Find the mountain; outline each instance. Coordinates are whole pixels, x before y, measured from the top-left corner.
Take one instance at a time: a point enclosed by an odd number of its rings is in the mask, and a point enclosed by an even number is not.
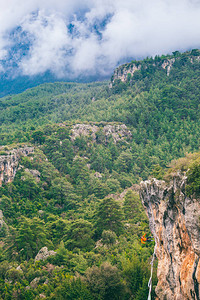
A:
[[[86,84],[70,83],[55,83],[45,84],[26,91],[21,94],[5,97],[0,100],[0,125],[1,134],[0,143],[4,145],[9,142],[30,142],[33,131],[48,123],[79,122],[119,122],[126,125],[130,129],[133,136],[133,142],[131,151],[134,157],[135,167],[133,171],[136,177],[146,179],[157,164],[165,168],[172,159],[183,156],[187,152],[199,150],[199,114],[200,74],[199,51],[194,51],[181,54],[176,52],[171,56],[163,56],[123,65],[115,71],[111,82],[99,82]],[[170,72],[166,71],[170,65]],[[124,74],[122,79],[119,74]],[[139,69],[135,70],[137,64]]]
[[[67,82],[71,82],[72,78],[68,76],[66,76],[59,78],[54,75],[50,72],[47,72],[43,74],[39,75],[31,76],[26,76],[18,75],[12,76],[9,72],[2,75],[0,75],[0,98],[4,97],[4,96],[16,94],[21,93],[26,90],[31,88],[43,84],[41,83],[46,83]],[[81,76],[74,78],[73,79],[74,82],[87,83],[97,81],[103,81],[109,78],[107,76],[95,75]]]
[[[197,299],[198,291],[198,241],[198,221],[199,177],[199,131],[200,59],[199,50],[183,53],[176,52],[172,55],[151,58],[123,65],[116,69],[110,81],[85,83],[73,83],[67,82],[45,83],[27,90],[20,94],[5,96],[0,99],[0,259],[0,298],[5,299],[99,299],[103,300],[116,299],[131,299],[140,300],[147,299],[149,293],[148,282],[151,275],[151,258],[155,250],[158,260],[158,278],[156,274],[157,261],[154,267],[152,282],[152,299],[156,299],[155,288],[159,299],[175,299],[175,293],[185,299]],[[140,237],[145,234],[153,239],[143,244]],[[192,257],[188,268],[179,266],[184,262],[184,267],[189,256]],[[139,190],[147,215],[139,198]],[[183,276],[188,269],[189,275]],[[197,214],[193,215],[195,207]]]
[[[36,86],[45,82],[53,82],[57,81],[54,76],[53,76],[49,73],[43,74],[45,75],[31,76],[33,77],[25,76],[16,76],[13,79],[9,73],[8,74],[4,74],[0,76],[0,98],[10,94],[16,94],[20,93],[29,88]]]

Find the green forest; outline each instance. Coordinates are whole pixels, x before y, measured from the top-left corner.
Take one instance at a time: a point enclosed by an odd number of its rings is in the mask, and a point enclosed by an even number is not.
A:
[[[200,169],[199,154],[190,154],[198,151],[200,140],[199,123],[200,73],[199,50],[193,50],[182,54],[176,51],[172,55],[150,58],[121,66],[124,71],[133,64],[140,64],[141,68],[128,76],[125,82],[112,78],[112,87],[109,82],[81,83],[56,83],[44,84],[16,95],[10,95],[0,99],[0,163],[11,156],[12,150],[30,146],[34,146],[34,153],[20,157],[16,175],[11,183],[5,177],[0,190],[0,209],[3,214],[0,224],[0,299],[25,299],[112,300],[142,300],[147,299],[151,259],[154,249],[154,240],[143,245],[140,240],[143,234],[151,235],[146,215],[139,197],[139,181],[154,177],[160,179],[169,177],[172,167],[187,170],[189,165],[187,195],[198,194],[200,185],[199,178]],[[168,59],[175,59],[169,74],[161,65]],[[152,300],[155,296],[156,276],[156,262],[154,266]],[[44,246],[49,256],[38,259],[38,253]],[[186,155],[186,159],[170,162]]]

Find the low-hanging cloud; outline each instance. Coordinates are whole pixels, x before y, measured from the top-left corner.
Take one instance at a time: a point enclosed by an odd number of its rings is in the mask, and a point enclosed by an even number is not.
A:
[[[17,67],[20,73],[24,75],[36,75],[50,71],[58,77],[74,77],[82,75],[108,75],[118,63],[131,58],[139,58],[169,53],[176,50],[182,51],[200,46],[200,0],[194,0],[121,0],[67,0],[31,0],[27,1],[21,0],[9,0],[6,2],[0,1],[0,72],[6,72],[7,68]]]

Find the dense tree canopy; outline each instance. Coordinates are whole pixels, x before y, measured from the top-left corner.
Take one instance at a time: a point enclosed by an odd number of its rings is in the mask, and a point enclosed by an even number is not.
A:
[[[0,189],[0,209],[3,213],[3,221],[0,230],[0,299],[7,299],[78,299],[89,300],[128,299],[141,300],[148,298],[148,281],[150,274],[150,257],[153,253],[154,241],[144,245],[140,244],[140,237],[145,233],[149,234],[148,221],[139,198],[137,184],[143,179],[153,176],[162,179],[171,160],[181,157],[187,152],[193,152],[199,149],[200,135],[199,128],[200,64],[197,58],[198,50],[182,54],[176,51],[170,56],[158,56],[133,63],[141,66],[140,70],[127,76],[127,81],[115,80],[110,88],[107,82],[85,84],[71,83],[44,84],[18,95],[8,96],[0,99],[0,159],[9,159],[12,149],[22,147],[26,144],[34,146],[34,153],[20,158],[13,181],[6,184],[6,177]],[[189,167],[186,189],[187,194],[199,196],[200,179],[199,156],[195,155],[193,160],[187,158],[177,162],[174,167],[186,171]],[[56,255],[50,256],[46,260],[34,261],[36,254],[43,247],[56,251]],[[84,124],[88,126],[88,135],[74,132],[74,124]],[[173,58],[175,60],[169,74],[161,67],[162,63]],[[118,126],[124,124],[128,127],[126,132],[120,131]],[[154,270],[153,287],[156,283],[156,275]],[[152,300],[155,297],[153,288]]]

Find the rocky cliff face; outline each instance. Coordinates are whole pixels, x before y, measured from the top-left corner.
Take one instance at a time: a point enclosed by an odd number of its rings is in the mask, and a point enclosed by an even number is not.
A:
[[[164,61],[161,66],[162,66],[162,68],[167,70],[167,76],[171,75],[170,74],[171,69],[175,61],[175,58],[170,59],[164,60]]]
[[[7,228],[7,224],[5,223],[3,213],[1,209],[0,212],[0,232],[1,230],[4,226]]]
[[[0,155],[0,187],[4,181],[6,183],[10,182],[14,179],[16,172],[18,168],[19,160],[22,155],[25,156],[26,156],[29,154],[34,152],[34,148],[32,147],[25,146],[25,147],[17,149],[14,149],[10,151],[6,151],[3,155]]]
[[[185,193],[185,189],[186,177],[177,173],[170,184],[167,184],[163,181],[159,181],[155,179],[149,180],[141,183],[141,188],[140,195],[147,214],[149,218],[150,228],[155,239],[156,243],[156,254],[158,261],[158,267],[157,271],[158,279],[158,283],[156,289],[157,299],[164,300],[184,300],[192,299],[196,300],[200,299],[200,211],[200,203],[199,199],[187,197]]]
[[[83,124],[77,124],[73,126],[72,130],[71,139],[74,140],[78,137],[83,136],[90,136],[94,142],[97,138],[97,135],[101,132],[104,136],[105,142],[111,136],[112,136],[114,143],[115,143],[122,140],[129,139],[133,136],[132,135],[125,124],[107,124],[101,127],[95,126],[97,125]]]
[[[132,77],[135,72],[136,71],[141,69],[141,64],[137,65],[133,63],[134,64],[126,64],[119,67],[115,69],[112,82],[113,82],[117,79],[119,79],[123,82],[127,81],[128,75],[129,73]]]

